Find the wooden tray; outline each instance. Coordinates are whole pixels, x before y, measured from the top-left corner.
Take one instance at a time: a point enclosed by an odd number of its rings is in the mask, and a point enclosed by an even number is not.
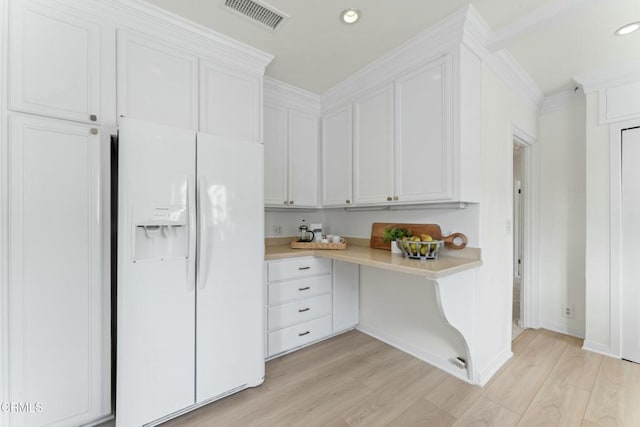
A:
[[[347,243],[345,239],[343,243],[331,243],[309,242],[300,242],[293,240],[290,244],[291,248],[296,249],[316,249],[343,250],[347,248]]]
[[[384,231],[388,227],[404,228],[410,230],[413,235],[427,234],[438,240],[444,240],[446,246],[453,249],[463,249],[467,243],[467,237],[461,233],[454,233],[448,236],[443,236],[440,226],[436,224],[415,224],[393,223],[372,223],[372,229],[370,243],[371,248],[390,250],[390,242],[383,242]],[[460,244],[455,244],[453,240],[458,238],[463,242]]]

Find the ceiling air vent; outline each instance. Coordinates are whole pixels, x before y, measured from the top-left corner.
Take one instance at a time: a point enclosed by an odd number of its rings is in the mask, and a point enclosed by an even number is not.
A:
[[[280,25],[286,16],[267,7],[263,3],[252,0],[226,0],[224,5],[260,23],[274,30]]]

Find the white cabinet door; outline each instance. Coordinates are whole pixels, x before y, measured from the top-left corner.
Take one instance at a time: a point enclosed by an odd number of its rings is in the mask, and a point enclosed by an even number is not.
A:
[[[352,201],[352,127],[352,107],[349,105],[327,115],[323,119],[322,136],[323,140],[322,147],[322,175],[323,179],[322,194],[322,206],[350,206]]]
[[[170,126],[196,130],[198,117],[198,57],[182,49],[158,42],[139,35],[119,30],[118,35],[117,87],[118,115],[134,118]]]
[[[622,202],[620,255],[622,307],[621,354],[625,359],[640,363],[640,304],[640,264],[638,260],[640,253],[638,242],[640,238],[640,223],[638,219],[640,215],[640,171],[637,166],[640,159],[640,128],[627,129],[622,132],[622,170],[621,183],[622,187],[621,196]]]
[[[335,333],[354,328],[359,322],[359,265],[340,261],[333,260],[333,332]]]
[[[98,121],[100,117],[99,105],[100,85],[100,28],[98,24],[72,10],[62,7],[58,4],[53,9],[28,0],[11,2],[9,54],[9,109],[89,123]]]
[[[354,198],[356,204],[378,204],[392,201],[393,191],[393,85],[388,85],[356,101],[355,106],[354,163]]]
[[[451,198],[451,163],[450,159],[451,141],[449,108],[450,104],[450,94],[448,82],[449,73],[445,67],[446,63],[443,59],[396,80],[396,107],[397,111],[395,126],[396,135],[395,142],[395,196],[399,202],[444,200]]]
[[[198,164],[199,243],[196,310],[196,367],[196,402],[200,403],[239,387],[260,385],[264,377],[264,295],[263,280],[264,252],[263,235],[264,229],[263,182],[263,146],[249,141],[240,141],[199,133],[197,146]]]
[[[281,207],[288,205],[288,152],[287,135],[288,131],[287,124],[287,109],[279,106],[265,104],[264,109],[264,166],[265,178],[264,185],[265,191],[265,205]]]
[[[257,75],[251,75],[233,71],[217,66],[213,63],[201,59],[200,68],[200,131],[230,138],[255,142],[261,142],[261,115],[262,107],[261,86],[261,77]]]
[[[9,275],[8,306],[10,310],[8,329],[8,382],[3,382],[8,389],[7,401],[41,403],[42,412],[3,414],[12,426],[79,426],[106,415],[101,409],[102,393],[110,393],[109,379],[102,378],[103,366],[110,364],[109,350],[102,347],[105,338],[102,318],[100,184],[100,150],[99,135],[92,133],[91,126],[57,120],[18,115],[9,118],[9,180]]]
[[[309,207],[314,207],[318,205],[318,154],[318,119],[314,116],[293,110],[289,110],[289,157],[288,161],[289,177],[289,205]]]

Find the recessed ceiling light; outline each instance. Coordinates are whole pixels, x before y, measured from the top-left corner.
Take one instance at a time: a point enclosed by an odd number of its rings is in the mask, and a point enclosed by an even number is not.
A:
[[[360,16],[360,12],[359,10],[350,8],[345,10],[341,13],[340,17],[343,22],[347,24],[353,24],[357,22]]]
[[[640,22],[635,22],[624,25],[615,31],[615,35],[627,35],[636,31],[640,28]]]

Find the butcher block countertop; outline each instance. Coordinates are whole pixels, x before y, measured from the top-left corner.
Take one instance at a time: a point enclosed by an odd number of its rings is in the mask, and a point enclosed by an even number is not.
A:
[[[446,248],[442,249],[437,260],[420,260],[406,259],[400,254],[393,254],[387,250],[369,248],[369,239],[345,237],[348,244],[346,250],[332,250],[292,249],[288,243],[295,238],[289,237],[283,238],[268,238],[265,242],[265,260],[272,260],[284,259],[303,256],[313,256],[322,257],[409,274],[421,276],[430,279],[435,279],[473,268],[481,266],[480,249],[476,248],[467,248],[460,250],[455,250]]]

